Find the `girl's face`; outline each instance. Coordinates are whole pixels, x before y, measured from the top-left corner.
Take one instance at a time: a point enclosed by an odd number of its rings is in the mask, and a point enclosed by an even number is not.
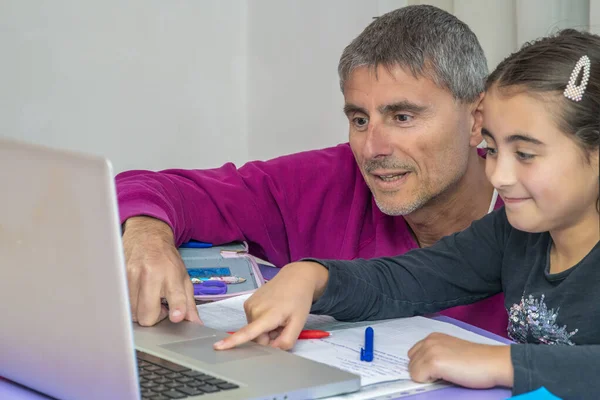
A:
[[[598,152],[591,154],[588,162],[584,151],[570,138],[558,128],[552,110],[561,103],[551,99],[546,102],[523,93],[507,96],[493,87],[486,94],[482,103],[483,123],[482,133],[488,145],[486,172],[487,176],[505,203],[505,208],[509,222],[517,229],[529,232],[540,232],[566,229],[584,221],[588,216],[597,214],[596,207],[599,191]]]

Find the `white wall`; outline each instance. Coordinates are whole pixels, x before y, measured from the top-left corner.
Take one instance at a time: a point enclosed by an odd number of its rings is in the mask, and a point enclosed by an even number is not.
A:
[[[590,31],[596,34],[600,34],[600,0],[590,0]]]
[[[338,88],[337,65],[343,48],[378,15],[409,4],[433,4],[455,14],[472,28],[482,43],[490,69],[523,42],[565,26],[588,26],[600,33],[600,0],[222,0],[109,0],[86,2],[75,0],[1,0],[0,11],[0,135],[105,155],[112,159],[117,171],[129,169],[206,168],[232,161],[239,165],[251,159],[266,159],[288,153],[334,145],[347,140],[347,123],[342,112],[343,98]]]
[[[501,60],[514,51],[516,47],[516,33],[514,17],[515,15],[515,6],[513,1],[507,0],[495,1],[483,0],[455,0],[451,12],[468,25],[477,36],[486,56],[490,73]]]
[[[347,140],[348,124],[342,111],[343,99],[339,87],[337,68],[339,58],[345,46],[367,26],[378,13],[377,2],[360,0],[307,0],[301,1],[253,0],[248,10],[248,103],[249,155],[250,159],[266,159],[288,153],[334,145]]]
[[[589,29],[589,18],[590,0],[517,0],[516,4],[517,26],[517,45],[520,46],[524,43],[535,38],[551,34],[561,29],[572,27],[583,29]],[[535,15],[535,19],[530,17]]]
[[[596,7],[600,7],[600,0],[428,0],[408,0],[408,4],[431,4],[439,7],[455,15],[469,26],[477,36],[487,57],[489,68],[491,72],[499,62],[526,42],[568,27],[573,27],[581,29],[588,29],[590,22],[595,20],[600,24],[600,11],[596,11],[596,17],[590,13],[590,3]]]
[[[107,0],[99,1],[55,0],[51,1],[9,0],[0,2],[0,134],[45,144],[106,155],[111,158],[117,171],[134,168],[161,169],[171,167],[211,167],[230,160],[241,162],[248,158],[247,145],[245,80],[246,0],[163,1],[159,0]]]

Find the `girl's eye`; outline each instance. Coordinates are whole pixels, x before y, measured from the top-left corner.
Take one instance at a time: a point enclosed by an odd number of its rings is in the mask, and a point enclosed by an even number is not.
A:
[[[497,149],[491,147],[487,147],[485,148],[487,155],[492,156],[496,155],[497,153]]]
[[[516,153],[519,160],[525,161],[533,159],[536,156],[534,155],[517,151]]]

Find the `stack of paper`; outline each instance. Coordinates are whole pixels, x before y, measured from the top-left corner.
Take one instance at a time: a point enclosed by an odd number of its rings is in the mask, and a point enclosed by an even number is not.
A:
[[[328,338],[312,340],[299,340],[292,351],[294,354],[357,374],[361,376],[361,386],[368,386],[385,382],[403,380],[394,385],[396,393],[402,391],[410,392],[416,388],[438,389],[441,384],[417,384],[411,380],[408,371],[408,350],[415,344],[433,332],[445,333],[462,339],[484,344],[500,345],[504,344],[466,330],[451,324],[422,317],[415,317],[373,322],[347,323],[340,322],[331,317],[310,315],[305,328],[327,330],[333,334]],[[223,331],[235,331],[247,324],[242,304],[250,296],[241,296],[221,301],[198,306],[200,315],[206,326]],[[364,343],[365,325],[374,327],[374,362],[360,362],[360,350]],[[339,397],[349,399],[365,398],[365,388],[361,392]],[[382,392],[380,387],[374,387],[368,392]],[[385,390],[389,391],[392,387],[388,385]]]

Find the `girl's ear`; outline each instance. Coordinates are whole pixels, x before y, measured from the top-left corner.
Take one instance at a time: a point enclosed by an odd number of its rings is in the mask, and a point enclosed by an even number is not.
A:
[[[599,179],[599,185],[600,183],[600,148],[594,151],[591,156],[591,160],[596,171],[598,171]]]
[[[589,155],[589,160],[592,167],[598,172],[599,178],[600,180],[600,147],[598,147],[590,152]]]
[[[481,132],[483,124],[483,108],[482,103],[485,96],[485,92],[482,92],[473,104],[472,112],[471,112],[473,123],[470,136],[470,145],[473,147],[477,147],[483,141],[483,137]]]

